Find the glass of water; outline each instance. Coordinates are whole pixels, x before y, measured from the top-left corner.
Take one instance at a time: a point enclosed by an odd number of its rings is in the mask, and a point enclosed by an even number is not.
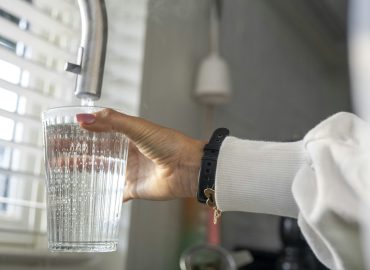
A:
[[[80,113],[93,113],[103,109],[99,107],[75,106],[77,107],[63,107],[51,109],[43,113],[42,117],[44,140],[46,179],[47,215],[48,244],[51,251],[84,252],[101,252],[116,251],[118,240],[119,223],[123,194],[128,148],[128,141],[124,134],[113,132],[91,132],[80,128],[75,116]]]

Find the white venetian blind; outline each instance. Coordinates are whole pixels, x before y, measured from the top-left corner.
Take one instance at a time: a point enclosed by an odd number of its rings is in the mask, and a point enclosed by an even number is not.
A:
[[[140,93],[144,56],[147,12],[147,4],[148,0],[106,0],[109,24],[108,45],[103,86],[102,98],[100,103],[105,106],[119,109],[127,113],[136,115],[139,113]]]
[[[42,131],[40,118],[41,112],[50,107],[63,105],[78,104],[78,100],[73,97],[75,77],[63,70],[64,63],[68,61],[75,62],[80,38],[80,18],[77,0],[0,0],[0,245],[19,243],[35,246],[37,236],[45,234],[44,172],[42,142]],[[146,20],[146,0],[106,0],[109,24],[109,38],[102,97],[99,105],[116,108],[131,114],[137,114],[140,98],[140,88]]]

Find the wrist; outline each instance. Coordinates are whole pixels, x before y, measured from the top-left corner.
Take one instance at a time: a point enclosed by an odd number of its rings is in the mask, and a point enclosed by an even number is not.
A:
[[[183,157],[181,166],[183,171],[181,179],[181,184],[183,188],[184,192],[184,197],[191,197],[195,198],[197,193],[198,187],[198,179],[202,156],[203,156],[203,149],[206,143],[200,140],[190,139],[184,152],[187,154]]]

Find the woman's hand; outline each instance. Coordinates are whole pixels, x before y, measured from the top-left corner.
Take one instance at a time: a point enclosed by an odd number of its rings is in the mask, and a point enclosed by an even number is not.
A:
[[[197,189],[197,180],[204,143],[186,136],[178,131],[160,126],[140,118],[122,114],[110,109],[105,109],[93,114],[78,114],[76,117],[81,127],[90,131],[101,132],[119,132],[125,134],[130,140],[129,154],[127,168],[124,201],[136,198],[156,200],[163,200],[176,198],[195,197]]]

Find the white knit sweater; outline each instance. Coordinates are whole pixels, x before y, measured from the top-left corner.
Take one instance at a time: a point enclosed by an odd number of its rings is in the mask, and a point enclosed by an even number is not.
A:
[[[299,225],[307,241],[319,259],[330,269],[346,270],[365,269],[363,255],[360,230],[360,225],[363,215],[362,209],[364,202],[370,198],[370,127],[363,121],[351,113],[338,113],[321,123],[309,132],[302,141],[290,143],[271,142],[244,140],[233,137],[227,137],[221,146],[216,173],[216,202],[221,211],[241,211],[263,213],[293,217],[297,217]]]

